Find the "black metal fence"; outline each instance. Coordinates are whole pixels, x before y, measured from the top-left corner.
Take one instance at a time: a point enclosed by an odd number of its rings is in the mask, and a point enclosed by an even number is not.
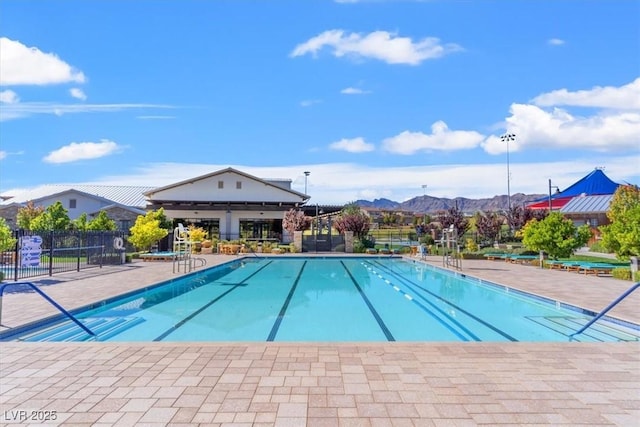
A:
[[[64,272],[75,271],[92,268],[100,268],[104,265],[119,265],[125,262],[125,250],[127,246],[127,233],[123,231],[48,231],[40,232],[21,230],[17,230],[12,234],[16,241],[13,249],[0,253],[0,270],[4,275],[5,279],[16,281],[27,278]]]

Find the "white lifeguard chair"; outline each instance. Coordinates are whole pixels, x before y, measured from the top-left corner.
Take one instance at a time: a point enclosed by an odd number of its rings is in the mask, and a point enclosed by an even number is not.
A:
[[[182,266],[184,271],[185,272],[190,271],[192,265],[190,260],[192,249],[192,242],[188,228],[184,227],[181,222],[174,230],[173,237],[173,272],[180,272]]]

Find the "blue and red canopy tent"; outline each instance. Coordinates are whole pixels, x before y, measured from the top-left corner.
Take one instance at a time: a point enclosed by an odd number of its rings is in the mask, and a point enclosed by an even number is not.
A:
[[[535,210],[540,209],[549,209],[549,199],[551,199],[552,210],[559,210],[572,199],[577,196],[584,195],[608,195],[614,193],[620,184],[616,183],[607,177],[601,169],[596,169],[563,191],[553,194],[549,197],[539,199],[528,205],[527,208]]]

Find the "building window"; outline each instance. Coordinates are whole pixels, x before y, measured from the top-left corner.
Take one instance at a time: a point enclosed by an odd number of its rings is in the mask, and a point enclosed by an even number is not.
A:
[[[120,224],[119,229],[124,231],[128,231],[131,227],[131,221],[129,220],[120,220]]]
[[[237,181],[236,183],[236,187],[237,189],[241,189],[242,187],[242,183],[241,181]]]
[[[224,181],[218,181],[218,189],[223,189],[224,187]]]
[[[77,204],[77,200],[75,199],[70,199],[69,202],[69,209],[75,209]]]

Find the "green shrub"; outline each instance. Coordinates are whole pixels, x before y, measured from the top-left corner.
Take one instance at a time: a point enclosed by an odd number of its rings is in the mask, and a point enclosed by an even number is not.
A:
[[[433,245],[435,242],[432,236],[430,235],[425,235],[420,238],[420,243],[429,246],[429,245]]]
[[[467,238],[466,240],[465,247],[466,251],[474,253],[478,251],[479,249],[478,245],[475,241],[475,240],[471,238]]]
[[[590,246],[589,251],[591,252],[604,253],[608,253],[609,251],[604,248],[600,241],[597,241]]]
[[[353,249],[354,253],[365,253],[365,252],[367,248],[363,242],[359,240],[355,242],[354,241]]]
[[[2,282],[3,281],[5,276],[4,272],[1,272],[0,270],[0,282]]]
[[[470,259],[474,260],[481,259],[485,259],[484,255],[483,253],[475,252],[463,252],[462,254],[462,258],[465,259]]]
[[[612,274],[613,278],[624,280],[631,280],[631,270],[627,268],[616,268],[612,269]]]

